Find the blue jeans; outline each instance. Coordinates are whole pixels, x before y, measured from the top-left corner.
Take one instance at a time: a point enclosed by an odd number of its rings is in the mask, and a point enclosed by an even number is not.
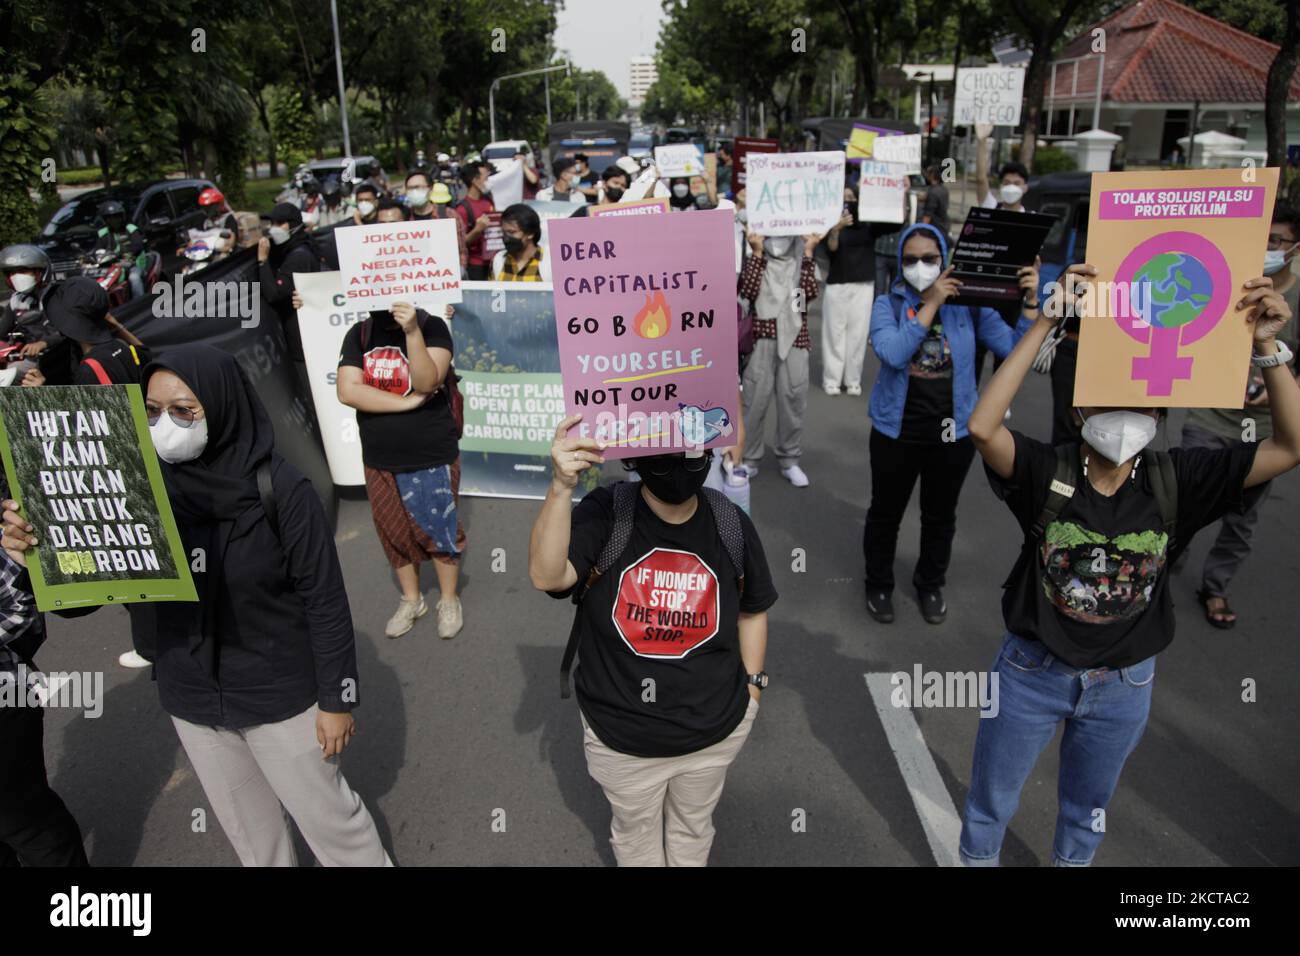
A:
[[[1053,849],[1054,866],[1089,866],[1104,834],[1104,811],[1114,792],[1122,767],[1142,736],[1148,718],[1155,665],[1155,656],[1123,669],[1075,669],[1052,655],[1044,644],[1008,633],[992,669],[998,682],[999,710],[996,717],[980,719],[960,841],[960,857],[967,866],[997,866],[1005,831],[1018,807],[1021,788],[1060,722],[1066,722],[1060,749],[1057,823]]]

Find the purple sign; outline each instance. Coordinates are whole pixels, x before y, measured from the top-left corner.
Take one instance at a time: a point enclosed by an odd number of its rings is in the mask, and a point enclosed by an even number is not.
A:
[[[606,458],[624,458],[733,444],[738,410],[737,315],[733,218],[729,209],[650,216],[557,219],[549,224],[556,320],[566,413],[584,415],[570,435],[590,436],[607,443]]]

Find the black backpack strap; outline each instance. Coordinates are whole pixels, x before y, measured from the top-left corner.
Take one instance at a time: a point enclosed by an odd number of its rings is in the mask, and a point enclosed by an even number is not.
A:
[[[725,547],[737,579],[739,595],[743,596],[744,586],[744,558],[745,544],[739,509],[725,494],[715,489],[706,487],[702,489],[713,517],[717,532]]]
[[[1043,507],[1030,530],[1030,539],[1035,542],[1042,538],[1048,525],[1057,517],[1075,492],[1075,485],[1080,467],[1079,446],[1072,443],[1058,446],[1054,449],[1057,457],[1056,471],[1049,487],[1048,495]]]
[[[476,218],[472,204],[467,197],[462,197],[456,204],[456,208],[464,208],[467,213],[467,221],[466,230],[473,230],[476,220]]]
[[[602,574],[609,570],[626,549],[630,541],[635,513],[636,500],[641,485],[637,482],[622,481],[613,486],[614,502],[614,518],[610,535],[603,546],[595,564],[590,570],[585,581],[579,581],[575,586],[573,601],[576,606],[573,620],[561,664],[561,699],[568,699],[570,695],[570,672],[578,647],[582,603],[587,593]]]
[[[1143,455],[1147,464],[1151,487],[1157,502],[1164,532],[1167,536],[1166,551],[1172,547],[1175,538],[1178,498],[1177,480],[1172,458],[1166,451],[1152,450]]]
[[[271,472],[271,464],[269,459],[260,463],[257,469],[256,477],[259,493],[265,514],[273,532],[278,539],[280,536],[280,527],[278,509],[278,503],[275,497]]]

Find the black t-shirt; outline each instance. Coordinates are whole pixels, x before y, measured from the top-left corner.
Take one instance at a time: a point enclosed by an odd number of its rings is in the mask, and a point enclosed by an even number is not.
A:
[[[368,467],[391,472],[405,472],[441,466],[455,460],[458,454],[454,417],[445,386],[416,409],[402,412],[371,413],[358,410],[356,414],[362,447],[363,462]],[[353,326],[344,337],[339,365],[362,368],[365,384],[403,397],[411,392],[411,384],[405,334],[387,311],[371,311],[371,318]],[[426,346],[454,351],[451,334],[444,320],[421,309],[416,311]],[[363,326],[365,342],[363,354]]]
[[[953,366],[950,347],[941,322],[936,316],[910,363],[908,385],[899,436],[899,441],[933,443],[941,442],[945,429],[945,420],[953,417]]]
[[[946,188],[941,182],[928,186],[925,200],[920,215],[930,217],[930,223],[946,236],[950,230],[949,207],[949,196]]]
[[[827,249],[830,266],[826,284],[873,282],[875,276],[874,253],[873,249],[874,235],[870,223],[856,222],[840,230],[835,251]]]
[[[93,346],[82,358],[73,372],[73,385],[126,384],[140,384],[143,367],[149,362],[151,355],[146,349],[130,345],[120,340],[114,340]],[[103,377],[99,374],[102,369]]]
[[[745,544],[744,596],[740,596],[734,569],[707,504],[701,499],[694,516],[679,526],[659,519],[638,493],[631,539],[625,552],[588,592],[581,606],[579,664],[575,674],[575,688],[584,716],[601,741],[617,751],[641,757],[666,757],[695,752],[725,739],[742,721],[749,700],[738,635],[738,614],[764,612],[778,599],[760,540],[748,515],[740,514]],[[599,487],[587,495],[573,511],[569,559],[584,582],[613,528],[613,488]],[[571,590],[551,593],[556,597],[570,596]]]
[[[1224,450],[1171,448],[1170,452],[1177,480],[1178,502],[1174,546],[1169,548],[1145,461],[1139,460],[1135,474],[1110,497],[1098,493],[1080,471],[1074,482],[1076,490],[1037,545],[1031,561],[1019,560],[1004,586],[1003,611],[1007,630],[1023,637],[1043,641],[1051,652],[1075,667],[1127,667],[1162,651],[1174,638],[1174,612],[1168,588],[1168,566],[1199,529],[1258,497],[1259,488],[1243,492],[1242,485],[1254,461],[1255,443]],[[994,492],[1008,504],[1026,535],[1042,511],[1057,465],[1053,447],[1013,431],[1015,450],[1014,476],[1004,481],[985,465]]]

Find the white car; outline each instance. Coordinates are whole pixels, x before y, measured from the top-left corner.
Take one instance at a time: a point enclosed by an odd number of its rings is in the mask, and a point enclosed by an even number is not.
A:
[[[505,140],[489,143],[481,152],[481,156],[484,161],[492,162],[507,159],[512,159],[520,152],[525,153],[525,162],[531,168],[535,168],[534,154],[531,146],[526,140]]]

